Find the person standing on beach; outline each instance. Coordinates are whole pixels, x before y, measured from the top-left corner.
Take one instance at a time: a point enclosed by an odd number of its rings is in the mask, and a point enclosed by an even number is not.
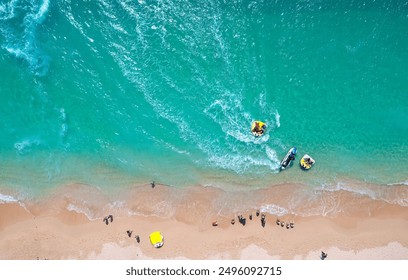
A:
[[[262,213],[261,218],[261,223],[262,227],[265,227],[266,221],[265,216],[266,215]]]
[[[246,218],[244,218],[241,214],[240,216],[238,216],[239,221],[244,227],[246,223]]]

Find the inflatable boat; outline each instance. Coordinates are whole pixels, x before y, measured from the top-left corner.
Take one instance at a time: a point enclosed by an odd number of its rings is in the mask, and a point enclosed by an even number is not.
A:
[[[260,137],[261,136],[265,133],[266,129],[266,124],[264,122],[258,121],[254,121],[253,123],[252,121],[251,130],[252,134],[256,137]]]
[[[315,163],[315,160],[307,154],[306,154],[301,158],[300,163],[300,167],[305,170],[309,170]]]

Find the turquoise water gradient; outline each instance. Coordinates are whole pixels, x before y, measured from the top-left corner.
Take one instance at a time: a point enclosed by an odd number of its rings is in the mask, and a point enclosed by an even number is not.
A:
[[[193,184],[259,187],[282,182],[300,182],[322,185],[346,178],[369,182],[389,184],[407,182],[408,149],[408,1],[164,1],[138,1],[100,0],[96,1],[44,0],[9,0],[0,3],[0,185],[35,192],[70,182],[82,182],[110,188],[153,180],[179,187]],[[306,152],[316,159],[316,166],[309,172],[302,172],[296,165],[280,174],[277,165],[291,146],[297,146],[300,158]],[[255,140],[249,132],[250,123],[257,118],[266,122],[269,128],[266,136]]]

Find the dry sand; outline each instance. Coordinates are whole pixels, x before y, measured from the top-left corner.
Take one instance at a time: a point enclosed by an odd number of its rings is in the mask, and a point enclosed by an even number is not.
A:
[[[101,218],[92,221],[84,214],[67,210],[69,202],[66,195],[55,194],[41,201],[23,206],[14,202],[0,204],[0,259],[195,259],[307,259],[314,260],[319,259],[321,250],[329,254],[326,260],[361,259],[408,259],[408,208],[362,197],[351,197],[346,193],[338,192],[334,198],[337,204],[352,204],[357,206],[346,212],[330,216],[319,215],[304,217],[293,215],[287,215],[279,217],[265,213],[266,221],[264,228],[256,212],[257,208],[269,201],[284,199],[289,186],[278,189],[271,188],[254,192],[250,199],[234,197],[234,203],[242,203],[241,211],[229,211],[218,202],[226,199],[226,194],[218,189],[194,187],[189,190],[175,191],[163,186],[137,188],[129,193],[132,203],[127,202],[127,206],[135,215],[125,215],[119,211],[113,212],[114,221],[106,225]],[[149,243],[149,233],[160,229],[165,239],[165,245],[158,250]],[[294,222],[294,228],[281,227],[276,224],[278,217],[281,221]],[[247,219],[245,226],[238,222],[238,214]],[[163,216],[152,205],[163,205]],[[135,235],[140,235],[141,243],[135,242]],[[133,231],[131,239],[126,233],[127,229]],[[218,226],[212,226],[213,221],[217,221]],[[230,223],[234,217],[235,225]],[[252,221],[248,218],[252,213]],[[233,203],[227,201],[225,205]]]

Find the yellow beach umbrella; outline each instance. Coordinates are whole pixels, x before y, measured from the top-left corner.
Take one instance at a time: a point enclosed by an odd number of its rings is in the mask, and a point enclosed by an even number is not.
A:
[[[150,237],[150,241],[152,245],[156,248],[158,248],[162,247],[164,243],[164,239],[160,231],[154,231],[156,232],[152,232],[149,237]]]

